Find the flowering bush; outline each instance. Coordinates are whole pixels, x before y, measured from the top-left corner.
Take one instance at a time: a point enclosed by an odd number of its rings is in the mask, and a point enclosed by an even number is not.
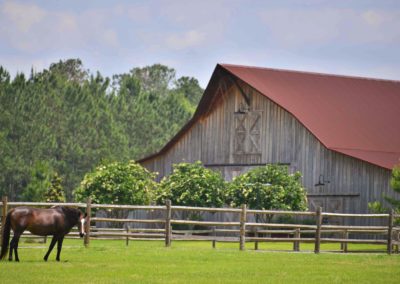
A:
[[[85,176],[79,187],[75,190],[74,194],[77,201],[85,201],[89,197],[91,198],[93,203],[106,204],[136,204],[140,205],[145,204],[149,204],[152,199],[157,184],[154,182],[155,174],[148,171],[143,167],[133,161],[126,163],[115,162],[105,165],[98,166],[94,171],[87,174]]]
[[[293,174],[289,174],[286,166],[274,165],[268,165],[255,168],[235,178],[230,184],[226,192],[226,202],[232,206],[239,206],[245,204],[252,209],[268,210],[272,209],[293,210],[307,210],[307,202],[305,189],[301,186],[301,174],[297,172]]]
[[[157,202],[160,204],[164,204],[167,199],[171,200],[173,205],[207,207],[220,207],[224,205],[224,193],[226,184],[220,173],[206,168],[205,168],[200,161],[193,163],[186,163],[174,164],[172,174],[163,178],[160,184],[158,193]]]

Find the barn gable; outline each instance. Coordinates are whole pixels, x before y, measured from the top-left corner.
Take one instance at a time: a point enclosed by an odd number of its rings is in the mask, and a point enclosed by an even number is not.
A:
[[[307,189],[311,207],[322,205],[330,211],[367,212],[367,202],[382,199],[382,193],[389,195],[393,194],[389,187],[390,172],[387,161],[397,161],[390,154],[400,153],[400,149],[393,144],[388,143],[391,152],[384,152],[388,149],[374,148],[347,149],[347,145],[331,143],[343,140],[326,140],[325,132],[335,132],[335,124],[327,126],[329,131],[322,130],[322,134],[312,132],[311,127],[299,118],[300,114],[288,107],[284,107],[279,94],[271,97],[271,90],[280,91],[274,84],[267,84],[271,89],[267,93],[257,80],[249,82],[253,71],[257,73],[258,68],[224,66],[218,65],[214,72],[209,84],[195,114],[189,123],[158,153],[139,161],[149,169],[160,173],[160,177],[167,175],[171,172],[172,164],[183,161],[192,162],[200,160],[208,167],[221,171],[227,180],[255,166],[270,163],[288,164],[292,171],[297,170],[303,173],[303,184]],[[373,161],[364,152],[361,159],[351,151],[366,151],[370,155],[378,155]],[[373,145],[382,146],[381,140],[374,144],[369,142],[361,145],[364,147]],[[278,76],[275,80],[280,81],[283,86],[288,81]],[[386,153],[389,157],[383,166],[380,162]],[[292,85],[293,90],[292,95],[299,91],[299,86]],[[318,115],[314,118],[320,123],[325,120]],[[352,144],[362,134],[356,134]],[[389,83],[398,86],[398,82],[384,81]],[[391,130],[392,125],[381,129]],[[320,108],[321,106],[313,102],[314,107]],[[391,102],[397,103],[395,95]],[[315,81],[317,87],[323,83]],[[270,72],[287,72],[274,70]],[[313,74],[307,76],[323,76]],[[240,73],[245,71],[246,76]]]

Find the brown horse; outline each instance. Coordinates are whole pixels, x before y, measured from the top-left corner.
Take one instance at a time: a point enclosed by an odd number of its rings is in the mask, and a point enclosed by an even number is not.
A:
[[[85,217],[81,211],[75,208],[62,206],[55,206],[49,209],[42,209],[26,207],[16,207],[8,212],[2,236],[2,245],[0,255],[0,259],[2,259],[6,256],[9,244],[10,234],[10,229],[13,229],[14,235],[10,243],[9,260],[12,261],[13,250],[15,253],[15,260],[19,262],[18,251],[19,238],[26,229],[33,234],[43,236],[52,235],[53,237],[48,251],[44,257],[44,260],[47,261],[48,257],[57,241],[57,255],[56,260],[60,262],[60,254],[64,237],[77,224],[81,237],[84,237],[84,229]]]

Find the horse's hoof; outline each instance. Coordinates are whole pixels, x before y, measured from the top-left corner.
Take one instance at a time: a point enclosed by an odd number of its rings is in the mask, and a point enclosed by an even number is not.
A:
[[[43,260],[47,262],[47,258],[43,258],[45,259]]]
[[[55,260],[59,262],[60,260],[61,259],[57,259]]]

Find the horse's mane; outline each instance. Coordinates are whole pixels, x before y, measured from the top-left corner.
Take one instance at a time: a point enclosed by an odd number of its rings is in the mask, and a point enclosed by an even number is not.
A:
[[[58,205],[57,206],[53,206],[52,208],[60,211],[65,215],[68,220],[75,221],[78,219],[81,213],[82,212],[78,209],[73,207]]]

